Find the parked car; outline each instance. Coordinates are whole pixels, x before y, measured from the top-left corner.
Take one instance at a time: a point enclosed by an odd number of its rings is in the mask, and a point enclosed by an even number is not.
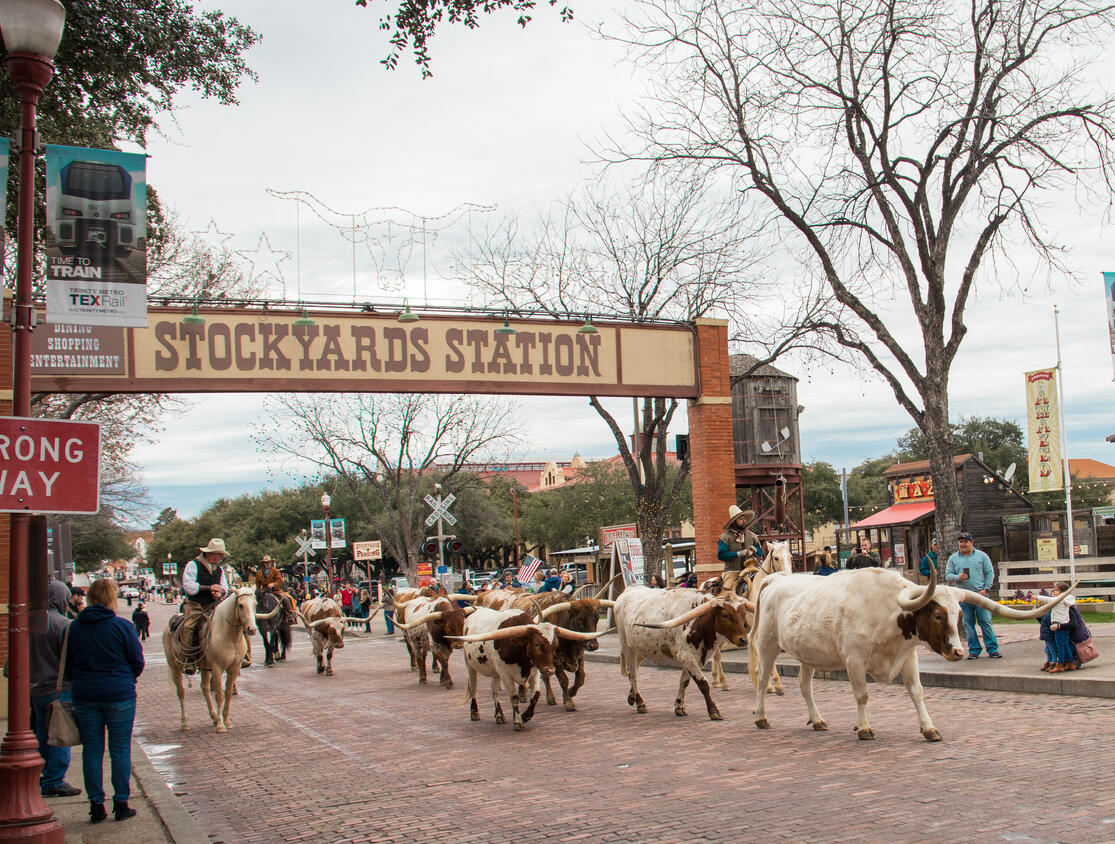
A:
[[[392,578],[389,583],[389,587],[397,592],[403,590],[411,588],[409,582],[405,576],[397,576]]]

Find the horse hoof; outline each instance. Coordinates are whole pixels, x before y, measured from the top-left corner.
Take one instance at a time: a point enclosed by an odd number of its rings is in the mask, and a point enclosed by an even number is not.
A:
[[[573,700],[569,700],[564,702],[564,707],[565,711],[570,712],[577,711],[576,705]]]
[[[645,714],[649,711],[647,706],[644,704],[637,704],[637,714]]]
[[[473,721],[479,721],[480,717],[478,713],[474,712],[470,714],[470,720]]]
[[[632,693],[628,695],[627,701],[629,705],[635,705],[636,702],[635,697],[633,693]]]
[[[810,723],[815,731],[828,731],[828,727],[827,723],[823,720],[817,720]]]
[[[506,718],[502,715],[497,715],[495,719],[497,724],[501,725],[506,724]]]
[[[862,729],[858,729],[857,732],[858,738],[863,741],[874,740],[875,738],[875,733],[870,727]]]
[[[419,684],[422,685],[426,685],[427,683],[427,679],[423,677],[419,677]]]
[[[550,706],[556,706],[557,704],[556,698],[551,697],[547,697],[546,703]]]
[[[221,733],[227,732],[227,728],[226,727],[222,725],[218,725],[216,728],[216,732]]]
[[[325,670],[325,674],[328,676],[333,676],[334,673],[331,667]]]
[[[453,689],[453,681],[449,681],[442,684],[443,685],[445,689],[449,690]]]
[[[779,696],[784,696],[785,692],[784,688],[779,687],[774,689],[774,694],[778,695]]]
[[[514,723],[513,728],[516,731],[522,731],[524,728],[524,723],[520,721]]]
[[[714,711],[709,713],[710,720],[716,721],[720,721],[724,720],[723,715],[718,711]]]
[[[925,739],[932,742],[941,741],[943,736],[934,728],[930,728],[921,731]]]
[[[687,712],[684,707],[680,706],[676,706],[674,710],[675,716],[680,717],[687,717]]]
[[[762,718],[755,721],[756,726],[760,729],[770,729],[770,724],[766,718]]]
[[[319,666],[316,670],[317,675],[318,674],[323,674],[324,672],[324,668],[320,667]]]

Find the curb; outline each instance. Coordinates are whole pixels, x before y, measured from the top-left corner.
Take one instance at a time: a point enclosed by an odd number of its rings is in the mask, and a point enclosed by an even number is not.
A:
[[[922,686],[976,690],[1107,698],[1115,698],[1115,680],[1080,677],[1066,678],[1009,674],[994,675],[942,672],[922,669],[920,675]],[[776,661],[776,668],[783,678],[797,678],[801,667],[796,661]],[[585,661],[612,664],[619,664],[619,654],[594,652],[585,652]],[[747,662],[724,659],[722,663],[725,673],[747,674]],[[652,667],[679,670],[678,665],[671,660],[645,659],[642,664]],[[842,670],[830,672],[816,672],[815,679],[826,680],[847,680],[847,673]],[[896,685],[902,685],[901,675],[891,682]]]
[[[155,770],[138,741],[133,736],[132,745],[132,771],[136,781],[166,831],[168,839],[178,844],[209,844],[210,839],[202,830],[198,823],[168,786],[162,776]]]

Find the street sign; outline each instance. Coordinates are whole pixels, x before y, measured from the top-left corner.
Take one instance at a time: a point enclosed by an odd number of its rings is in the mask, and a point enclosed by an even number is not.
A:
[[[426,518],[425,523],[427,527],[431,527],[441,518],[451,526],[455,525],[458,520],[448,512],[448,509],[456,499],[454,494],[451,493],[444,497],[440,502],[432,496],[427,494],[424,499],[429,506],[433,508],[433,512]]]
[[[0,512],[71,513],[96,513],[99,508],[99,469],[100,425],[95,423],[18,417],[0,417]]]
[[[377,561],[382,559],[382,554],[381,541],[377,540],[375,541],[354,542],[353,547],[354,561]]]
[[[312,539],[304,537],[294,537],[299,546],[295,556],[298,557],[306,555],[314,555],[315,551],[312,547]]]
[[[437,565],[436,570],[437,574],[440,575],[445,574],[449,572],[449,566],[445,565]]]

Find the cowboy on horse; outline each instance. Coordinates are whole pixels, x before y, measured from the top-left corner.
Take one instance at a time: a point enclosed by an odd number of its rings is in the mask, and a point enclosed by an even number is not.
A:
[[[272,592],[279,598],[286,611],[287,618],[293,624],[297,620],[294,609],[296,605],[292,597],[284,588],[284,584],[281,572],[273,564],[272,558],[265,554],[261,559],[259,568],[255,571],[253,576],[257,592]]]
[[[228,555],[223,538],[212,538],[207,546],[199,548],[199,555],[185,565],[182,577],[182,589],[188,599],[183,603],[182,620],[178,625],[172,625],[172,629],[177,628],[184,673],[191,675],[195,672],[201,660],[203,636],[208,627],[208,622],[219,600],[228,592],[228,586],[221,563]]]

